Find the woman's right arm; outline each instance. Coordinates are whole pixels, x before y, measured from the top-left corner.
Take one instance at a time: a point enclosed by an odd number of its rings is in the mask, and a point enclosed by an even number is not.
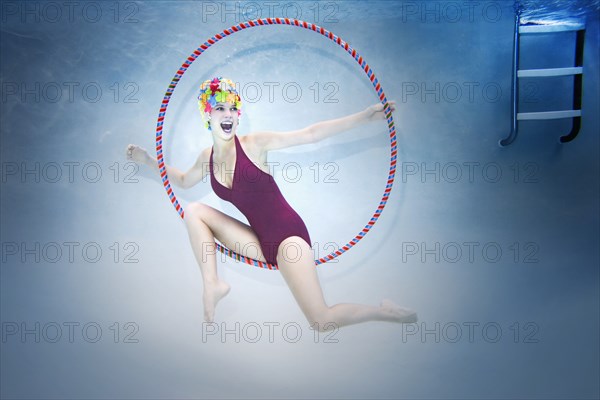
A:
[[[190,188],[198,183],[208,174],[209,170],[208,166],[210,155],[210,147],[201,152],[193,166],[188,171],[184,172],[172,166],[165,165],[170,182],[176,186],[186,189]],[[127,159],[135,162],[139,164],[145,164],[158,174],[159,170],[156,158],[149,155],[147,151],[143,148],[133,144],[129,144],[126,151]]]

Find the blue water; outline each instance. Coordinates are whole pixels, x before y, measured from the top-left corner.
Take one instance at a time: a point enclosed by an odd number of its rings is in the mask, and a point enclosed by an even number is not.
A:
[[[598,2],[523,2],[522,22],[586,22],[582,128],[575,141],[559,145],[558,138],[570,131],[570,120],[520,121],[517,141],[503,149],[496,144],[510,132],[513,2],[364,2],[220,3],[188,1],[70,3],[2,2],[0,12],[0,81],[2,88],[0,127],[1,296],[0,389],[2,398],[472,398],[599,398],[599,159]],[[374,70],[388,98],[397,101],[398,167],[388,205],[370,233],[335,263],[317,267],[327,303],[352,302],[376,305],[384,296],[418,311],[420,322],[410,326],[374,323],[346,327],[332,335],[314,336],[279,273],[255,268],[224,258],[218,272],[233,288],[216,311],[220,330],[230,330],[223,340],[202,326],[201,279],[184,226],[168,199],[159,178],[147,168],[136,169],[125,162],[125,145],[134,142],[153,152],[158,109],[171,78],[191,52],[211,36],[247,18],[294,15],[329,29],[356,49]],[[314,32],[283,26],[246,29],[214,45],[189,68],[173,94],[165,122],[165,160],[184,171],[211,142],[201,123],[195,100],[199,83],[217,74],[240,83],[244,100],[240,136],[258,130],[293,130],[318,121],[355,113],[378,101],[372,85],[355,61],[336,45]],[[348,242],[363,228],[379,204],[388,177],[389,139],[385,121],[357,127],[320,143],[275,152],[269,157],[282,192],[308,225],[316,257]],[[574,50],[574,33],[523,38],[521,64],[524,69],[572,66]],[[523,112],[569,109],[572,105],[572,78],[521,81],[519,110]],[[199,200],[243,219],[236,209],[216,197],[205,182],[189,190],[174,188],[181,204]]]
[[[522,21],[525,23],[534,21],[547,23],[554,22],[562,23],[580,21],[585,21],[587,17],[591,16],[590,13],[599,8],[600,4],[599,0],[579,0],[571,1],[549,0],[545,1],[539,0],[525,0],[517,2],[517,5],[520,6]]]

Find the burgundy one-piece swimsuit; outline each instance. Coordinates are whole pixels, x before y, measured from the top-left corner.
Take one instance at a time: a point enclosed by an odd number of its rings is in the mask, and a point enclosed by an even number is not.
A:
[[[291,236],[298,236],[304,239],[310,246],[311,242],[309,234],[303,221],[283,197],[273,177],[260,169],[248,158],[241,146],[238,137],[234,135],[236,150],[236,159],[231,190],[224,186],[214,177],[213,164],[213,149],[211,149],[210,162],[211,185],[217,196],[235,205],[246,217],[250,225],[259,238],[261,249],[268,263],[276,266],[278,248],[282,241]]]

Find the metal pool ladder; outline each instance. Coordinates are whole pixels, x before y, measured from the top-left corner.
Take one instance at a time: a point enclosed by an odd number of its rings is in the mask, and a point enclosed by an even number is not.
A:
[[[512,125],[509,136],[499,141],[499,146],[507,146],[515,140],[518,132],[518,120],[539,120],[572,118],[572,127],[569,134],[559,138],[560,143],[565,143],[571,141],[578,135],[581,125],[582,83],[584,38],[585,34],[585,23],[569,24],[525,25],[520,25],[520,12],[516,12],[514,35],[512,84],[512,107],[511,111]],[[523,70],[519,69],[520,34],[532,34],[566,32],[575,30],[576,34],[575,66],[571,67]],[[538,78],[562,76],[568,76],[573,74],[574,80],[573,109],[567,110],[523,113],[518,111],[518,79],[522,77],[533,78]]]

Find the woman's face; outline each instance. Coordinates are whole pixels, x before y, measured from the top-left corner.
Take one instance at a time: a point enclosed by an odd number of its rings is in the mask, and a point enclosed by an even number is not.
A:
[[[239,120],[238,110],[234,103],[227,102],[218,102],[212,109],[210,113],[211,118],[210,121],[211,130],[226,139],[231,138],[236,133]]]

